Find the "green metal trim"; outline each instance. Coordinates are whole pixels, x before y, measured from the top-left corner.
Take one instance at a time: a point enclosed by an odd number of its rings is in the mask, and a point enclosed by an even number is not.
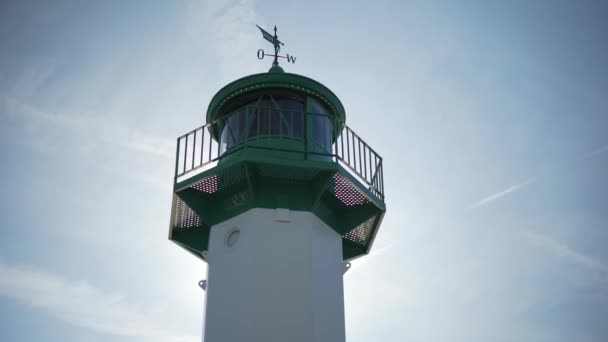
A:
[[[364,184],[353,176],[350,172],[339,163],[335,163],[341,174],[350,180],[354,184],[358,187],[359,190],[363,192],[367,199],[383,210],[386,210],[384,201],[375,195],[367,188],[363,186]]]
[[[208,108],[206,118],[208,124],[218,119],[223,115],[222,110],[233,99],[252,92],[270,88],[287,89],[307,95],[313,96],[323,103],[327,105],[339,122],[345,123],[345,110],[342,104],[338,98],[331,90],[315,80],[300,75],[288,73],[262,73],[244,77],[233,82],[220,89],[214,96],[211,101]],[[217,139],[217,132],[213,132],[215,138]]]
[[[376,218],[375,223],[374,222],[375,229],[372,230],[372,234],[368,242],[366,252],[365,250],[365,255],[369,254],[369,253],[374,242],[378,231],[381,224],[383,220],[386,210],[383,210],[380,215]]]
[[[178,192],[188,187],[192,184],[197,182],[210,176],[219,173],[223,169],[228,168],[234,164],[238,164],[239,160],[231,160],[216,166],[193,176],[187,178],[179,182],[176,181],[174,185],[174,192]]]
[[[370,249],[385,211],[384,203],[367,191],[365,187],[335,162],[324,162],[312,160],[292,160],[278,159],[263,155],[246,153],[225,163],[221,163],[211,169],[176,184],[175,193],[200,219],[200,226],[185,228],[171,227],[170,239],[199,257],[206,248],[211,226],[255,208],[286,208],[296,211],[308,211],[313,213],[343,237],[343,260],[350,260],[368,253]],[[368,200],[359,204],[344,202],[345,198],[337,194],[344,192],[344,180],[348,181],[359,194]],[[355,229],[365,229],[368,233],[364,240],[352,241],[345,237]],[[213,179],[217,187],[213,192],[200,191],[199,184],[207,179]],[[369,220],[369,228],[363,228]],[[336,175],[344,179],[340,182]],[[341,191],[336,187],[342,185]],[[238,177],[233,176],[237,171]]]
[[[349,261],[355,259],[368,253],[369,249],[362,245],[358,244],[343,237],[342,239],[343,259],[345,261]]]
[[[189,250],[197,252],[199,254],[208,249],[208,240],[210,227],[202,227],[183,228],[176,231],[174,229],[171,239],[177,243],[188,248]]]
[[[178,192],[201,180],[213,175],[220,173],[221,171],[243,162],[265,164],[274,164],[289,167],[294,167],[332,171],[338,171],[339,166],[343,173],[349,173],[335,162],[331,161],[321,161],[309,159],[293,159],[277,158],[271,153],[250,153],[253,149],[248,149],[244,148],[239,152],[243,152],[243,155],[236,155],[231,158],[222,159],[222,162],[214,167],[175,183],[173,188],[174,192]],[[353,177],[351,180],[355,181]]]

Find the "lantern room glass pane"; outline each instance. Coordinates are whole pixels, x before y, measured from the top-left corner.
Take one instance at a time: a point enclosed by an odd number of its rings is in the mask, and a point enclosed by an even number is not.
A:
[[[312,141],[326,152],[331,152],[331,140],[333,128],[332,122],[329,116],[329,112],[324,105],[315,99],[311,98],[310,106],[312,131]]]
[[[252,99],[244,103],[225,117],[224,122],[220,124],[222,131],[220,140],[222,153],[234,146],[243,142],[248,139],[260,136],[277,136],[300,139],[303,137],[303,123],[304,101],[303,97],[288,95],[276,95],[272,96],[266,95],[259,98]]]

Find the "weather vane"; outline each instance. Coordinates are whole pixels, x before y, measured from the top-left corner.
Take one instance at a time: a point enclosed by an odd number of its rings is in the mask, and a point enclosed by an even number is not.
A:
[[[296,58],[295,56],[290,56],[288,53],[284,56],[279,55],[281,45],[285,44],[278,40],[276,24],[274,27],[274,35],[271,34],[260,27],[260,26],[256,25],[263,34],[263,38],[273,44],[275,52],[275,54],[266,54],[262,48],[257,51],[257,56],[260,60],[267,56],[274,57],[273,66],[278,66],[278,58],[285,58],[289,62],[295,64]]]

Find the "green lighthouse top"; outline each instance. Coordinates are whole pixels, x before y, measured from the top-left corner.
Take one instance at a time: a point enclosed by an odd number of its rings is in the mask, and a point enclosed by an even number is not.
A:
[[[287,54],[283,56],[279,55],[280,47],[285,44],[278,39],[276,25],[273,35],[256,25],[263,34],[263,38],[273,44],[275,54],[266,54],[263,49],[258,50],[258,58],[274,57],[272,66],[267,73],[253,74],[234,81],[220,89],[211,100],[207,111],[206,122],[211,123],[226,116],[229,112],[235,108],[235,104],[246,102],[247,100],[269,94],[291,96],[297,96],[304,99],[309,98],[325,107],[325,113],[332,117],[334,122],[338,123],[337,127],[339,132],[345,123],[345,110],[337,96],[328,88],[322,84],[310,78],[292,73],[287,73],[279,66],[278,58],[286,58],[287,62],[295,63],[296,58]]]
[[[273,44],[274,54],[269,55],[258,49],[258,58],[274,57],[273,65],[268,72],[250,75],[233,81],[219,90],[210,101],[206,115],[206,124],[184,134],[177,139],[173,202],[169,238],[199,258],[205,259],[211,230],[214,225],[239,215],[253,208],[283,209],[311,212],[342,237],[342,254],[344,261],[368,254],[385,212],[382,157],[345,124],[345,109],[338,97],[328,88],[316,80],[296,74],[283,71],[278,62],[278,58],[286,58],[288,63],[295,63],[295,56],[278,54],[282,45],[276,33],[272,35],[258,27],[266,40]]]
[[[250,96],[253,96],[270,91],[274,93],[279,92],[292,93],[304,96],[311,96],[331,110],[329,114],[335,117],[337,122],[340,122],[342,126],[346,120],[344,107],[336,95],[328,88],[322,84],[310,78],[296,74],[280,72],[272,72],[272,68],[270,72],[250,75],[232,82],[220,89],[211,100],[207,111],[206,120],[208,124],[227,114],[233,101]]]

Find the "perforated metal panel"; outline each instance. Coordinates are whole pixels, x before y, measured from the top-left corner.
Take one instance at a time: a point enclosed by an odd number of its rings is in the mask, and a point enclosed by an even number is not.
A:
[[[217,175],[213,175],[211,176],[206,178],[192,185],[191,188],[204,192],[209,193],[215,193],[218,189],[218,177]]]
[[[354,229],[342,236],[349,240],[363,245],[367,244],[371,235],[374,223],[376,217],[374,216],[369,219],[358,226]]]
[[[196,227],[201,226],[202,223],[200,217],[184,202],[178,197],[176,197],[175,208],[174,221],[173,223],[174,227],[179,229]]]
[[[339,173],[337,173],[333,176],[333,180],[330,189],[336,198],[341,202],[347,206],[353,206],[362,205],[370,202],[359,190],[358,190],[356,186],[351,183],[346,177]]]
[[[244,166],[237,166],[239,167],[234,167],[224,170],[218,174],[210,176],[199,181],[190,186],[193,189],[207,193],[211,194],[240,182],[246,180],[246,172]]]

